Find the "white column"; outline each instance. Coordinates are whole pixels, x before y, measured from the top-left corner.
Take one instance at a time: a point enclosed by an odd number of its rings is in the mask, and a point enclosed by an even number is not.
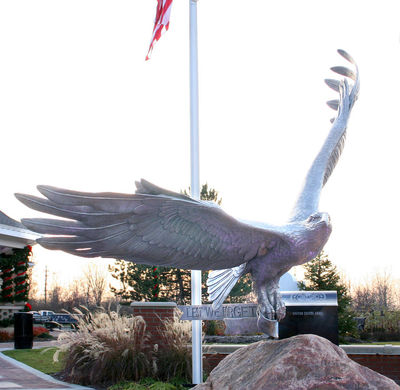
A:
[[[189,0],[190,16],[190,100],[191,148],[191,196],[199,200],[200,196],[199,169],[199,124],[198,83],[198,58],[197,35],[197,0]],[[192,383],[197,384],[202,383],[202,321],[192,321]],[[192,270],[191,275],[191,301],[192,305],[201,305],[201,271]]]

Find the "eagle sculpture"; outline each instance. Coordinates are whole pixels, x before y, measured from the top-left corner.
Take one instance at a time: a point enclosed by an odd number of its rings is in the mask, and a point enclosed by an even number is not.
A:
[[[74,255],[89,258],[97,257],[116,258],[143,264],[168,266],[206,271],[211,270],[207,282],[209,297],[215,309],[221,305],[241,276],[250,272],[258,301],[258,326],[264,333],[275,335],[270,325],[285,317],[285,307],[278,290],[280,277],[294,266],[309,262],[322,250],[331,233],[331,223],[329,215],[318,210],[321,190],[333,171],[343,148],[349,116],[359,92],[358,68],[352,58],[344,50],[338,50],[339,54],[352,64],[353,70],[339,66],[331,69],[344,77],[341,81],[330,79],[324,81],[339,94],[339,99],[327,102],[329,106],[337,111],[330,132],[307,174],[304,185],[288,222],[279,226],[244,222],[234,219],[213,203],[194,199],[188,196],[160,188],[144,180],[136,183],[136,194],[98,193],[77,192],[46,186],[37,186],[44,198],[16,193],[17,198],[30,208],[64,218],[60,219],[23,219],[22,223],[31,230],[46,235],[36,241],[47,249],[61,250]]]

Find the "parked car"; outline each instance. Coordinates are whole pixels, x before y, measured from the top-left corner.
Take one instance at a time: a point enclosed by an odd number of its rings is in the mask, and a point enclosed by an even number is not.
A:
[[[50,329],[59,328],[61,329],[62,326],[68,325],[72,327],[72,323],[76,327],[77,322],[78,322],[76,318],[70,314],[64,313],[55,313],[49,310],[41,310],[38,312],[39,318],[38,316],[37,322],[42,323],[45,327]]]
[[[29,311],[29,313],[32,313],[33,317],[33,322],[36,323],[41,323],[42,321],[42,317],[39,312],[35,311]]]
[[[39,314],[42,316],[48,316],[56,314],[52,311],[45,310],[41,310],[40,312],[39,310]]]

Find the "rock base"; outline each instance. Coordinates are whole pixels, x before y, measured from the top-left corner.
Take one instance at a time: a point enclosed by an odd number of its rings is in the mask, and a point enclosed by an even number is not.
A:
[[[195,390],[244,390],[335,390],[375,390],[379,389],[392,390],[400,390],[399,386],[392,380],[352,361],[343,350],[322,337],[311,335],[301,335],[278,341],[271,340],[258,342],[238,350],[227,357],[213,370],[205,383],[195,386]]]

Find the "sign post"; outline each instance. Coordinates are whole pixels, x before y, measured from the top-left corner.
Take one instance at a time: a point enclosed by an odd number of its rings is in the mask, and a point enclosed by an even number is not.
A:
[[[198,89],[198,56],[197,33],[197,0],[189,0],[190,32],[190,102],[191,154],[191,194],[193,198],[200,199],[199,164],[199,109],[198,98],[199,94]],[[193,384],[198,384],[202,382],[202,324],[201,320],[192,321],[192,380]],[[191,301],[192,305],[201,305],[201,271],[195,270],[191,270]]]

